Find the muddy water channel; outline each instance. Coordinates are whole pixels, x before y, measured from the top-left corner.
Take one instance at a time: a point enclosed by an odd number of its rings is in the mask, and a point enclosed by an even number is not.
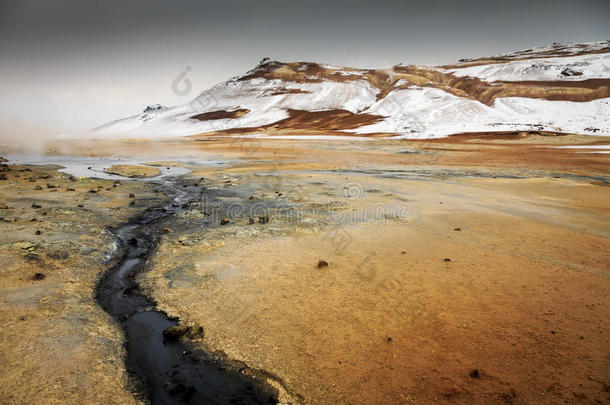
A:
[[[154,302],[139,291],[135,276],[146,267],[146,262],[152,257],[164,224],[166,224],[189,203],[201,197],[201,190],[190,192],[188,185],[173,177],[166,177],[154,182],[171,200],[167,205],[147,210],[142,215],[115,229],[118,245],[113,262],[117,263],[104,275],[99,284],[96,297],[100,305],[121,323],[126,335],[127,361],[127,370],[136,376],[142,396],[153,404],[200,403],[211,404],[248,404],[277,403],[277,394],[256,371],[249,370],[244,364],[231,361],[223,356],[196,349],[187,341],[167,333],[179,325],[179,320],[169,318],[162,312],[156,310]]]

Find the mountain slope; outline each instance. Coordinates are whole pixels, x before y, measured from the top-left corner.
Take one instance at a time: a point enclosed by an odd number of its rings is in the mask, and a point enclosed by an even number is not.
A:
[[[285,63],[264,59],[251,71],[210,88],[185,105],[169,108],[147,108],[143,114],[111,122],[92,131],[92,136],[145,137],[167,137],[210,134],[219,135],[239,134],[377,136],[399,136],[407,138],[430,138],[459,133],[510,131],[542,131],[610,135],[610,41],[583,44],[555,44],[493,57],[463,60],[454,65],[437,67],[399,65],[386,69],[356,69],[306,62]]]

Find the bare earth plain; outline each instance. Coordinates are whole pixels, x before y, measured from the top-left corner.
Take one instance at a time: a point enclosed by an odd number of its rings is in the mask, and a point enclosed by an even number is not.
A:
[[[595,149],[570,149],[557,146],[609,144],[605,138],[588,136],[542,136],[534,134],[464,135],[439,140],[419,141],[381,140],[263,140],[248,138],[196,138],[167,142],[76,142],[56,145],[55,150],[65,154],[155,156],[162,166],[170,166],[175,155],[192,171],[187,177],[201,190],[202,199],[175,215],[138,283],[163,311],[185,323],[203,325],[204,337],[194,343],[267,372],[286,388],[285,402],[318,404],[425,403],[608,403],[610,397],[610,155]],[[94,301],[95,284],[108,265],[103,259],[113,247],[112,235],[106,231],[165,199],[149,182],[71,179],[53,167],[11,166],[0,183],[2,282],[0,288],[0,397],[3,403],[130,403],[138,401],[125,370],[122,329]],[[225,162],[212,166],[195,163],[203,158]]]

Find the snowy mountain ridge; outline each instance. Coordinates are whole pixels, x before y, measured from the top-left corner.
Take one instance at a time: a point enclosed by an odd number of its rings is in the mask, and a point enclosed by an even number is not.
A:
[[[117,120],[97,128],[87,135],[95,137],[133,137],[156,138],[185,136],[228,135],[256,135],[293,136],[297,135],[382,136],[413,138],[435,138],[461,133],[519,131],[540,131],[604,135],[610,135],[610,41],[583,44],[555,44],[487,58],[466,59],[454,65],[436,67],[397,65],[387,69],[360,69],[306,62],[284,63],[265,58],[254,68],[243,75],[218,84],[203,92],[189,103],[169,108],[158,105],[148,107],[142,114]]]

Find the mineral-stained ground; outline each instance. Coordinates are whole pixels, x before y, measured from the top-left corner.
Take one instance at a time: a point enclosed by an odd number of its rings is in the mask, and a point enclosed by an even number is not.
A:
[[[464,136],[429,142],[369,141],[192,140],[164,145],[158,159],[168,166],[177,154],[192,171],[187,177],[201,198],[185,206],[164,229],[157,249],[137,281],[159,308],[186,325],[201,325],[204,333],[194,344],[226,355],[273,376],[289,392],[286,401],[322,404],[419,403],[446,402],[462,403],[603,402],[610,401],[610,217],[610,156],[585,149],[555,148],[567,144],[604,143],[602,138],[577,136],[543,137],[532,133],[507,136]],[[0,328],[0,397],[7,403],[137,402],[124,367],[121,328],[95,303],[95,281],[110,265],[103,260],[113,250],[113,234],[107,231],[150,206],[160,205],[164,197],[147,182],[80,179],[71,180],[51,167],[8,166],[0,183],[1,246]],[[123,154],[151,156],[145,145],[120,145]],[[117,144],[82,145],[78,152],[116,150]],[[197,155],[226,163],[212,166],[195,163]]]

